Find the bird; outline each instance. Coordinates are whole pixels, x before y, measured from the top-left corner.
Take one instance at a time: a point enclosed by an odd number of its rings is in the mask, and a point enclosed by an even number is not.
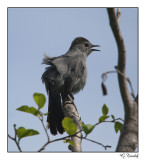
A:
[[[56,57],[49,57],[45,55],[43,59],[42,64],[44,64],[48,65],[45,70],[45,71],[42,76],[42,81],[45,85],[46,90],[49,97],[48,110],[47,121],[49,125],[50,131],[52,135],[56,135],[58,133],[62,134],[64,133],[64,129],[62,125],[62,121],[64,117],[64,114],[62,109],[62,105],[63,97],[69,96],[73,97],[73,95],[77,93],[84,88],[87,78],[87,73],[86,60],[89,55],[94,51],[100,51],[99,49],[95,49],[92,47],[101,47],[98,45],[94,45],[89,42],[86,38],[82,37],[78,37],[73,40],[69,49],[66,53],[60,56]]]

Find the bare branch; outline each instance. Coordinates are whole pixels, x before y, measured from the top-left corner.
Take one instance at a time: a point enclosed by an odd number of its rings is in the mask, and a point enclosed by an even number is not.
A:
[[[119,120],[121,120],[123,122],[125,121],[121,118],[119,118],[109,121],[105,120],[101,122],[99,122],[95,124],[96,126],[102,123],[104,123],[109,122],[114,123]]]
[[[102,146],[102,148],[103,146],[106,151],[107,148],[111,148],[111,146],[107,145],[103,145],[103,144],[93,140],[89,139],[85,137],[82,138],[84,139],[91,142],[95,143]]]
[[[46,146],[51,143],[63,140],[68,137],[70,136],[65,136],[67,137],[64,137],[50,141],[48,141],[36,152],[40,152],[45,149]]]
[[[92,140],[86,137],[78,137],[76,134],[76,137],[81,138],[88,141],[95,143],[102,146],[106,151],[107,148],[111,148],[111,146],[107,145],[103,145],[102,143]]]
[[[16,124],[14,124],[14,127],[13,125],[15,133],[14,138],[9,135],[8,136],[9,138],[15,142],[17,147],[20,152],[22,152],[22,151],[19,144],[20,141],[18,140],[17,142],[17,137]]]
[[[125,75],[121,72],[120,71],[116,65],[115,67],[116,71],[107,71],[103,73],[101,77],[102,77],[102,85],[103,83],[105,87],[104,81],[105,82],[107,78],[107,74],[115,73],[119,73],[122,77],[123,75],[123,78],[125,78],[129,84],[131,91],[131,97],[132,95],[133,99],[136,99],[133,87],[131,82],[129,78],[124,76],[127,76]]]
[[[42,115],[40,118],[39,116],[39,118],[41,122],[45,132],[48,139],[49,142],[50,140],[47,129],[44,124],[43,117]]]
[[[48,141],[36,152],[40,152],[45,149],[46,146],[51,143],[59,141],[64,140],[68,138],[76,136],[77,134],[83,131],[84,130],[81,130],[72,135],[67,136],[60,138],[50,141]]]
[[[136,148],[138,143],[138,107],[136,102],[134,101],[132,101],[130,94],[128,90],[127,81],[124,77],[126,77],[125,69],[126,67],[126,51],[124,42],[119,26],[116,14],[114,8],[107,8],[111,27],[117,44],[118,50],[118,78],[120,91],[124,106],[125,114],[125,121],[120,137],[117,147],[116,151],[121,152],[130,152],[135,151]]]
[[[113,33],[115,37],[118,48],[118,54],[119,52],[118,61],[118,70],[125,76],[121,76],[121,74],[118,74],[119,85],[121,94],[123,100],[124,106],[130,105],[128,104],[132,102],[132,101],[131,97],[129,93],[126,81],[127,80],[123,77],[126,77],[125,73],[126,61],[126,51],[124,41],[121,33],[118,24],[115,12],[115,9],[113,8],[108,8],[108,12],[110,21],[110,23]],[[127,109],[125,106],[125,110]]]

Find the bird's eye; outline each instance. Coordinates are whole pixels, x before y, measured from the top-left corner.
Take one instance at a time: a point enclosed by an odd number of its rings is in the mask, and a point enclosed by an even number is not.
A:
[[[85,43],[85,47],[89,47],[89,44],[87,43]]]

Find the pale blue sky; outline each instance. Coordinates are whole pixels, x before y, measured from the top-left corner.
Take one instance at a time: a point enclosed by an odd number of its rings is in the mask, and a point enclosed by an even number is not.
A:
[[[88,39],[92,43],[101,45],[101,52],[95,52],[90,55],[87,60],[88,76],[87,83],[83,91],[75,95],[75,102],[82,119],[84,123],[91,124],[98,122],[98,119],[101,114],[101,109],[104,102],[109,108],[109,115],[114,114],[116,118],[124,118],[123,106],[118,86],[117,75],[115,74],[108,75],[108,78],[106,84],[108,91],[108,96],[102,96],[101,83],[101,74],[106,71],[113,70],[115,65],[117,65],[117,47],[109,23],[107,12],[106,8],[9,8],[8,11],[8,133],[13,136],[14,135],[13,126],[14,122],[18,127],[23,126],[26,128],[31,128],[37,130],[41,133],[40,135],[22,139],[20,144],[23,151],[37,151],[47,140],[40,122],[37,118],[32,116],[32,115],[17,111],[15,109],[25,104],[25,105],[37,107],[32,96],[34,92],[39,92],[43,93],[47,96],[44,85],[41,81],[41,76],[44,71],[46,66],[41,64],[44,53],[50,56],[58,56],[67,52],[73,39],[79,36],[82,36]],[[126,67],[127,71],[127,76],[131,79],[135,93],[137,93],[137,37],[137,8],[121,8],[121,17],[120,26],[125,41],[127,54],[127,63]],[[117,143],[119,137],[119,133],[115,133],[113,124],[108,123],[97,126],[89,136],[89,138],[104,144],[113,146],[106,151],[115,151]],[[68,151],[68,144],[64,144],[62,140],[51,144],[46,147],[46,151]],[[98,152],[105,151],[102,147],[87,141],[82,141],[82,151],[96,151]],[[8,151],[16,151],[18,150],[14,142],[8,139]],[[60,137],[60,135],[56,136],[50,136],[51,139],[55,139]],[[43,111],[46,112],[47,108],[48,98]]]

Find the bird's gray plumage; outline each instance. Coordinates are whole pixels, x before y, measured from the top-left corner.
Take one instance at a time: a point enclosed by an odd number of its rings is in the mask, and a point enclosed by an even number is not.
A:
[[[97,46],[99,45],[93,45],[86,39],[82,37],[76,37],[78,38],[74,39],[67,53],[58,57],[51,57],[45,56],[42,63],[50,66],[46,68],[46,70],[42,76],[42,80],[45,84],[47,93],[49,94],[49,105],[48,116],[47,120],[50,126],[50,130],[53,135],[56,135],[58,130],[59,134],[64,132],[61,122],[64,117],[64,115],[61,106],[61,95],[65,96],[70,95],[77,93],[85,87],[87,76],[86,60],[89,54],[93,51],[100,51],[92,48]]]

